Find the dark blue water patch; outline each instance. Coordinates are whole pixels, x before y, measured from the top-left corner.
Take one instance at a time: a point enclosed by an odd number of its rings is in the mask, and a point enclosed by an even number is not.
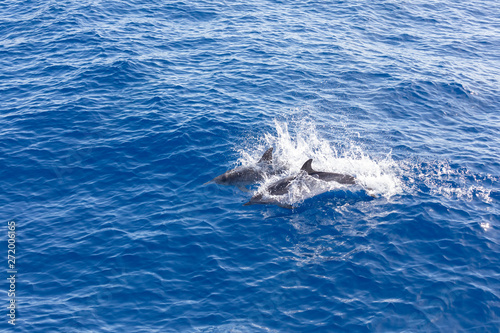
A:
[[[310,209],[324,209],[324,207],[333,207],[338,206],[351,205],[355,204],[360,201],[369,201],[374,199],[374,197],[370,196],[365,190],[361,189],[356,190],[352,189],[345,190],[340,188],[339,190],[335,190],[329,191],[314,197],[307,200],[297,208],[297,212],[302,212],[306,211]]]

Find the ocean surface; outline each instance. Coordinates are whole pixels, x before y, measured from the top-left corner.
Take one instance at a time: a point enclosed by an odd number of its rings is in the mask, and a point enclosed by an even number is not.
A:
[[[500,5],[497,0],[257,1],[5,1],[0,4],[0,242],[2,248],[0,331],[41,332],[500,332]],[[293,174],[311,157],[314,169],[355,175],[358,185],[337,187],[319,195],[298,191],[286,197],[295,209],[266,205],[242,206],[275,178],[267,179],[244,192],[235,187],[204,183],[232,168],[254,164],[269,147],[274,147],[274,160]],[[9,324],[7,256],[8,221],[16,223],[16,325]]]

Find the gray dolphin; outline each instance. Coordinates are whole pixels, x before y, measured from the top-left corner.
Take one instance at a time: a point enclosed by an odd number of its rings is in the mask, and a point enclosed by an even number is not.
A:
[[[213,183],[211,182],[222,185],[231,185],[236,186],[242,190],[248,192],[245,186],[254,184],[264,179],[266,174],[274,174],[277,172],[272,164],[272,156],[273,148],[269,148],[263,155],[256,165],[250,166],[240,166],[228,171],[221,175],[204,184]]]
[[[273,196],[280,196],[288,193],[290,185],[296,178],[307,175],[326,182],[334,181],[343,184],[355,184],[355,178],[349,175],[334,173],[316,171],[312,169],[312,159],[308,159],[303,165],[299,173],[293,176],[286,177],[278,180],[268,186],[265,190],[266,193]],[[243,205],[246,206],[256,204],[274,204],[284,208],[292,209],[293,206],[279,202],[276,198],[266,198],[263,193],[257,193],[246,203]]]
[[[307,160],[301,169],[307,172],[311,176],[318,179],[329,182],[334,181],[338,183],[343,184],[351,185],[356,184],[354,177],[349,175],[327,172],[322,172],[313,170],[311,165],[312,163],[312,159]]]

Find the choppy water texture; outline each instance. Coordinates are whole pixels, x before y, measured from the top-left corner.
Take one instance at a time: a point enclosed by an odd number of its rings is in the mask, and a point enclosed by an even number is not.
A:
[[[500,6],[497,1],[165,1],[68,1],[5,1],[0,6],[0,190],[2,246],[7,249],[7,220],[17,222],[17,332],[499,332],[500,322],[500,130]],[[317,169],[352,174],[378,194],[375,199],[357,187],[336,188],[314,197],[296,193],[287,198],[298,207],[291,211],[275,206],[241,206],[252,196],[235,188],[203,183],[236,165],[254,162],[272,145],[279,161],[294,170],[310,157]],[[4,306],[0,329],[7,329],[7,283],[5,278],[0,292]]]

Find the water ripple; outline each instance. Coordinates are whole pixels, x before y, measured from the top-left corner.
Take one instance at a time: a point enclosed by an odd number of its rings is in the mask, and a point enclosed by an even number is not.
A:
[[[46,2],[16,1],[0,5],[0,201],[5,221],[17,221],[17,330],[25,332],[82,331],[186,332],[433,331],[497,331],[499,323],[499,212],[500,143],[498,133],[499,78],[498,7],[493,1],[474,2],[340,1],[267,2],[219,1]],[[336,189],[314,196],[298,192],[289,198],[298,207],[291,211],[274,206],[242,207],[252,193],[204,183],[234,166],[252,164],[272,145],[276,162],[293,172],[309,157],[319,169],[357,176],[361,187]],[[378,198],[369,197],[363,188],[373,189]],[[10,325],[4,319],[0,325],[5,331]]]

